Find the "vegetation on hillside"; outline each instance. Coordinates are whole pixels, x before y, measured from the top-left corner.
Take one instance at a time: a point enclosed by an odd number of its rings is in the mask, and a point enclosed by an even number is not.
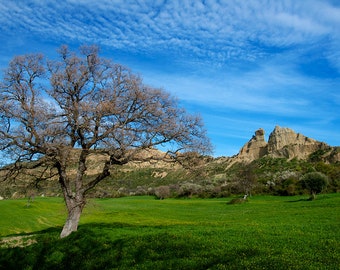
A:
[[[340,163],[327,163],[315,157],[323,155],[319,152],[315,152],[309,160],[263,157],[248,164],[236,163],[230,166],[230,158],[222,158],[201,157],[201,163],[197,166],[191,168],[173,164],[163,164],[146,162],[142,163],[131,163],[121,166],[111,166],[112,175],[101,182],[96,188],[89,193],[89,197],[110,198],[126,196],[155,195],[160,198],[179,197],[198,197],[202,198],[225,197],[233,195],[243,195],[266,194],[288,196],[309,193],[301,181],[304,175],[313,172],[318,172],[327,176],[328,184],[322,192],[338,192],[340,188]],[[17,181],[14,183],[8,183],[0,186],[0,195],[6,198],[12,198],[29,197],[30,194],[52,196],[60,196],[61,192],[58,186],[53,181],[41,182],[34,186],[28,186],[26,181]],[[95,169],[98,165],[95,155],[91,159],[86,166],[95,173]]]

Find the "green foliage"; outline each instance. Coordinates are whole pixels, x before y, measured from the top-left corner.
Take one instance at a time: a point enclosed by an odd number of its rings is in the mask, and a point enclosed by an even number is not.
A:
[[[305,188],[310,192],[313,197],[314,199],[315,197],[315,195],[319,193],[325,188],[328,183],[328,180],[327,176],[322,173],[318,172],[311,172],[304,175],[301,180],[303,188]]]
[[[27,210],[33,220],[48,216],[48,206],[51,202],[50,217],[57,216],[56,201],[62,206],[61,199],[47,198],[34,201],[31,208],[25,208],[25,201],[21,200],[0,201],[0,213],[3,226],[0,226],[1,241],[20,234],[13,235],[14,231],[27,233],[23,236],[33,236],[37,242],[25,247],[0,247],[0,269],[184,269],[337,269],[340,262],[340,235],[336,229],[339,220],[329,217],[340,211],[340,194],[321,195],[318,201],[308,202],[302,196],[288,197],[253,196],[250,203],[229,205],[225,199],[178,199],[156,200],[152,197],[128,197],[116,199],[96,199],[89,202],[84,211],[78,231],[63,239],[59,239],[60,228],[52,227],[47,230],[44,224],[35,225],[22,219],[11,219]],[[59,221],[55,220],[55,226],[61,226],[65,216],[59,212]],[[7,207],[11,211],[2,211]]]
[[[322,160],[322,157],[326,152],[327,154],[327,150],[323,149],[321,149],[314,152],[315,153],[310,154],[309,159],[309,160],[313,162],[317,162]]]
[[[226,173],[231,176],[230,178],[234,179],[233,182],[241,184],[245,186],[244,182],[248,179],[248,183],[255,179],[256,183],[253,184],[252,193],[257,193],[289,196],[303,194],[304,190],[300,181],[301,176],[307,173],[318,171],[323,173],[329,178],[329,184],[324,191],[331,192],[338,192],[340,187],[340,163],[327,164],[321,161],[314,163],[309,161],[296,159],[289,160],[284,158],[277,158],[265,157],[254,161],[249,165],[236,164]],[[248,176],[245,180],[245,171]],[[235,190],[233,190],[234,195]]]
[[[334,164],[328,164],[323,162],[319,162],[315,164],[315,170],[324,174],[327,175],[328,179],[328,184],[327,189],[332,192],[338,192],[340,189],[340,163]]]
[[[248,200],[247,198],[234,198],[227,203],[229,204],[241,204],[249,201]]]

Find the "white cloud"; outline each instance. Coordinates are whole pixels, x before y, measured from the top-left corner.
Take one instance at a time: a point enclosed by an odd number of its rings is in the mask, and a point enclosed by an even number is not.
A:
[[[272,19],[275,21],[282,27],[290,29],[293,31],[299,32],[303,32],[318,35],[322,35],[328,32],[328,28],[308,18],[304,18],[294,14],[284,13],[277,13]]]
[[[338,90],[340,86],[339,77],[336,71],[328,78],[318,77],[318,66],[314,67],[315,74],[309,75],[307,69],[301,70],[300,66],[316,64],[308,58],[322,59],[328,61],[329,69],[340,72],[340,8],[330,1],[316,0],[303,1],[287,0],[251,0],[247,1],[231,0],[220,1],[216,0],[157,0],[153,1],[147,0],[68,0],[64,1],[20,0],[14,1],[0,0],[0,10],[1,66],[3,61],[16,52],[13,48],[25,48],[26,52],[45,49],[32,46],[51,42],[59,45],[63,43],[74,44],[95,43],[106,48],[106,54],[115,59],[115,54],[130,55],[130,63],[132,68],[141,73],[147,82],[155,86],[163,86],[186,103],[217,109],[221,111],[244,112],[261,116],[259,124],[268,116],[272,117],[268,125],[279,124],[273,120],[298,117],[303,118],[307,123],[323,126],[338,121],[339,99]],[[239,119],[237,115],[232,123],[237,131],[227,130],[236,137],[244,133],[244,126],[250,126],[254,118]],[[148,63],[145,59],[157,60],[157,68],[155,63]],[[237,122],[242,123],[237,128]],[[31,44],[32,39],[37,43]]]
[[[82,42],[91,42],[108,45],[120,49],[130,47],[137,50],[167,50],[175,55],[190,52],[198,59],[226,62],[230,59],[238,59],[253,60],[263,57],[263,51],[251,45],[253,41],[271,46],[290,46],[294,44],[302,44],[306,42],[316,42],[319,37],[331,31],[336,31],[339,22],[337,18],[338,10],[325,3],[320,11],[315,8],[322,4],[318,1],[306,2],[276,1],[207,1],[203,2],[195,0],[187,1],[129,1],[106,0],[100,1],[81,0],[81,1],[68,0],[64,2],[44,1],[33,1],[31,6],[25,1],[11,2],[7,7],[3,4],[0,21],[4,28],[8,29],[15,24],[19,24],[23,31],[65,41],[70,39]],[[330,19],[319,19],[326,17],[328,13],[332,15]]]
[[[262,61],[257,68],[248,71],[238,70],[231,72],[228,71],[215,73],[204,69],[198,74],[189,75],[187,74],[165,74],[161,72],[149,72],[144,70],[143,74],[146,82],[156,86],[161,86],[170,91],[181,99],[190,103],[204,105],[213,108],[220,108],[226,110],[233,110],[246,111],[254,113],[263,113],[274,116],[280,117],[284,116],[291,117],[297,116],[307,118],[322,119],[329,122],[334,118],[334,112],[332,108],[340,106],[338,95],[338,90],[340,86],[340,82],[337,78],[328,80],[311,77],[299,73],[293,61],[282,62],[282,56],[277,59]],[[291,57],[288,53],[284,59],[288,59]]]

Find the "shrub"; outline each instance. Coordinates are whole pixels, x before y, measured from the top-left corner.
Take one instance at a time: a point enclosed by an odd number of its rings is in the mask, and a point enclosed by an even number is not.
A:
[[[310,199],[313,200],[316,198],[316,194],[320,193],[327,185],[328,184],[328,180],[327,176],[322,173],[318,172],[311,172],[304,175],[301,180],[302,186],[302,187],[306,189],[310,192],[311,196]]]
[[[155,188],[155,195],[158,199],[162,200],[166,198],[170,197],[170,187],[168,186],[160,186]]]
[[[202,190],[202,186],[197,184],[186,182],[188,183],[183,183],[180,187],[178,196],[181,197],[191,197],[195,195],[199,195],[200,194]]]
[[[136,196],[143,196],[148,194],[148,192],[145,188],[141,186],[137,186],[135,193]]]
[[[248,202],[248,198],[247,197],[244,197],[240,198],[234,198],[230,201],[226,204],[241,204],[247,202]]]

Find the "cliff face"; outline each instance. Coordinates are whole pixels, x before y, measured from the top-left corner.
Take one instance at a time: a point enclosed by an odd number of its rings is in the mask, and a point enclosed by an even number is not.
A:
[[[238,155],[238,157],[245,161],[251,161],[259,158],[267,154],[268,150],[268,146],[266,141],[265,140],[264,136],[265,132],[263,129],[260,129],[256,131],[254,136],[249,140],[249,142],[244,145],[241,149]]]
[[[247,162],[247,163],[264,156],[269,156],[277,158],[283,157],[290,159],[296,158],[301,159],[307,159],[313,152],[320,151],[328,152],[326,151],[334,152],[334,149],[325,143],[309,138],[299,133],[295,133],[292,129],[276,126],[272,133],[269,136],[268,144],[265,140],[264,135],[265,134],[263,129],[257,130],[251,140],[243,146],[236,158],[236,162]],[[339,154],[333,155],[331,162],[337,161]]]
[[[307,137],[299,133],[295,133],[292,129],[287,128],[283,128],[276,126],[273,132],[270,134],[268,142],[268,155],[275,157],[285,157],[289,159],[296,158],[301,159],[305,159],[309,157],[313,153],[318,150],[324,150],[330,147],[326,143],[320,142],[313,139]]]

